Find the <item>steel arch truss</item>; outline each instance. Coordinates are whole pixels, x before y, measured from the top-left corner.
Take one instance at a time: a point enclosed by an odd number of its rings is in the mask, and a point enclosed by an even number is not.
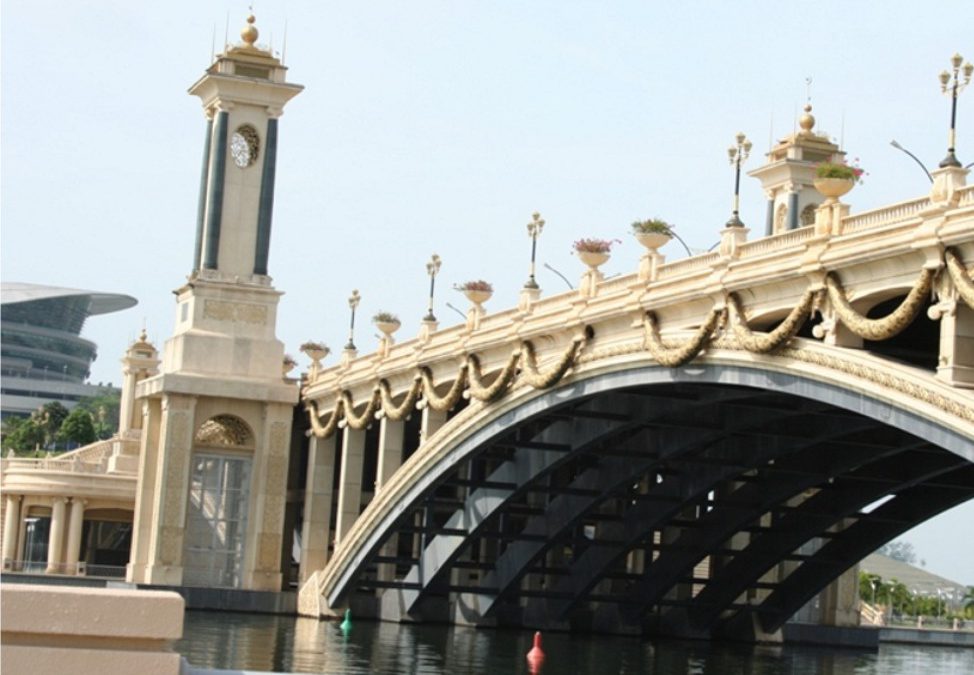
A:
[[[921,521],[974,496],[974,464],[955,448],[965,440],[956,436],[948,448],[930,441],[921,426],[907,430],[845,408],[848,391],[811,397],[714,381],[640,383],[638,375],[558,398],[524,418],[509,417],[488,440],[466,450],[423,491],[397,510],[398,518],[360,559],[340,597],[378,591],[384,619],[421,619],[550,627],[659,632],[691,636],[751,636],[755,628],[772,633],[831,582],[868,553]],[[395,574],[379,574],[382,565],[395,568]]]

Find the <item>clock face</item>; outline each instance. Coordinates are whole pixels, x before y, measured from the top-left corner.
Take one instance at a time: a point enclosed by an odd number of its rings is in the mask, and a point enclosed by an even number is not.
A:
[[[246,168],[255,162],[257,158],[259,146],[259,138],[255,129],[249,125],[244,125],[239,128],[232,134],[230,144],[230,152],[234,162],[239,168]]]
[[[230,148],[232,157],[236,165],[241,168],[245,168],[252,163],[252,159],[249,144],[242,134],[238,132],[234,132],[231,139]]]

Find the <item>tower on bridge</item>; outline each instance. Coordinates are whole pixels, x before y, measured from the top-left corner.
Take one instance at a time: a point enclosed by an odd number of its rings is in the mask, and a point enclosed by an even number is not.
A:
[[[845,153],[825,135],[814,133],[815,117],[811,114],[812,106],[808,104],[798,122],[800,130],[779,141],[767,154],[768,162],[747,174],[760,179],[768,200],[766,227],[766,234],[771,235],[813,224],[817,207],[821,205],[823,197],[814,187],[817,163],[839,161]]]
[[[282,377],[283,346],[275,334],[277,305],[281,294],[271,284],[268,267],[279,117],[285,104],[304,88],[285,81],[286,67],[269,51],[259,46],[252,15],[241,32],[242,43],[227,48],[188,91],[201,99],[206,122],[196,239],[191,276],[177,292],[177,313],[174,334],[165,344],[161,371],[137,385],[144,416],[129,580],[142,583],[278,590],[281,584],[282,531],[292,411],[298,397],[297,388]]]

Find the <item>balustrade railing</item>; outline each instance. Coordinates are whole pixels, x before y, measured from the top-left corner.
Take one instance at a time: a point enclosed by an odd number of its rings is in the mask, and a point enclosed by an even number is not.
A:
[[[752,258],[768,253],[772,253],[802,244],[814,236],[814,227],[806,226],[796,229],[746,242],[739,247],[739,258]]]
[[[33,470],[54,471],[74,473],[106,473],[107,469],[104,462],[85,462],[77,459],[43,458],[5,458],[0,461],[0,469],[5,473],[12,470]]]
[[[890,224],[903,220],[907,220],[918,215],[921,210],[930,204],[929,196],[902,202],[889,206],[866,211],[853,216],[847,216],[842,219],[842,232],[847,233],[859,231]]]
[[[51,574],[77,576],[83,576],[91,578],[118,579],[124,579],[126,575],[126,565],[111,565],[91,564],[81,561],[74,563],[54,563],[50,564],[45,561],[31,560],[14,560],[4,559],[3,564],[3,572],[8,573],[37,574]]]
[[[692,273],[705,268],[711,268],[720,258],[720,254],[715,251],[699,255],[664,264],[659,268],[658,279],[663,279],[670,278]]]

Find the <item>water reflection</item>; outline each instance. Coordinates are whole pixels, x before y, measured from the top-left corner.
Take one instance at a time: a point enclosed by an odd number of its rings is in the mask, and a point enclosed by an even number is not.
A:
[[[437,625],[416,625],[355,621],[349,633],[343,634],[336,623],[303,618],[193,611],[187,612],[183,639],[176,648],[196,667],[282,672],[342,674],[377,673],[396,675],[471,675],[485,673],[530,673],[525,656],[532,646],[532,631],[481,630]],[[624,637],[546,633],[544,639],[545,660],[539,672],[543,675],[566,674],[577,675],[653,673],[657,675],[725,675],[732,672],[753,675],[857,675],[974,673],[974,649],[883,645],[878,653],[803,647],[777,647],[698,642],[658,641]]]

